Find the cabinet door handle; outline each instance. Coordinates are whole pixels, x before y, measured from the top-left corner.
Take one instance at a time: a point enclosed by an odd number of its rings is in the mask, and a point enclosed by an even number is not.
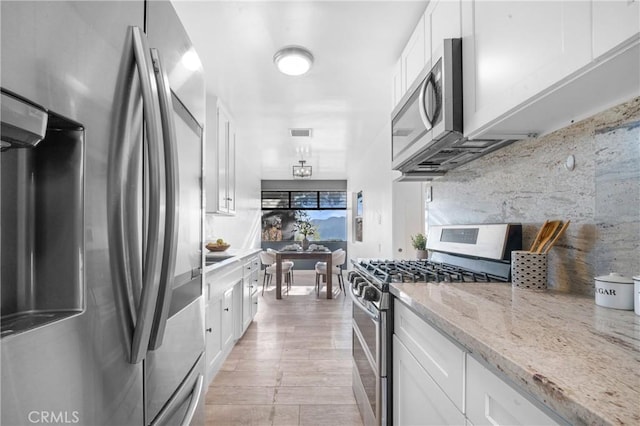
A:
[[[207,328],[206,331],[211,333],[212,332],[212,328]]]
[[[224,308],[224,311],[229,311],[229,308]]]

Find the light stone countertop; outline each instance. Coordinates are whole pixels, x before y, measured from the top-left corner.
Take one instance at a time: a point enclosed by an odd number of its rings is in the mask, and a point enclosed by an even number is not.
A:
[[[457,341],[470,352],[520,386],[524,391],[548,406],[572,424],[615,424],[640,425],[640,316],[636,316],[633,311],[623,311],[596,306],[593,298],[551,291],[538,292],[514,288],[504,283],[392,283],[389,288],[392,294],[411,307],[423,318]]]
[[[221,252],[206,252],[205,257],[205,274],[212,273],[227,266],[243,261],[248,257],[258,253],[263,249],[259,248],[237,249],[230,248]],[[209,263],[209,260],[217,260],[213,263]]]

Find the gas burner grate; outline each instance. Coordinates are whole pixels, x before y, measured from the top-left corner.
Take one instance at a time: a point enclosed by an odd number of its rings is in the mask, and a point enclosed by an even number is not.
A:
[[[476,271],[463,267],[442,262],[438,262],[427,260],[400,260],[396,261],[386,260],[370,260],[368,261],[361,261],[357,264],[363,269],[372,277],[381,283],[402,282],[486,282],[497,281],[508,282],[508,277],[494,275],[481,271]]]

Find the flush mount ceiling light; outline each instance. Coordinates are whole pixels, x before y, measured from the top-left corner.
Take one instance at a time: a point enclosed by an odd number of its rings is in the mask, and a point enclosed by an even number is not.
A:
[[[296,76],[304,74],[310,69],[312,64],[313,64],[314,58],[310,51],[303,47],[297,46],[288,46],[281,49],[274,55],[273,60],[276,65],[281,72],[287,75]]]
[[[296,178],[310,178],[312,174],[312,166],[305,166],[306,161],[302,160],[299,160],[300,165],[294,165],[293,168],[293,177]]]

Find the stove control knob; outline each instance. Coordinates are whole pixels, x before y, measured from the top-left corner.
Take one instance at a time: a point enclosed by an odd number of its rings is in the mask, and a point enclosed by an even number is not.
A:
[[[356,289],[356,294],[359,296],[361,296],[368,285],[368,283],[367,282],[363,280],[358,283]]]
[[[365,288],[363,298],[365,300],[375,302],[379,300],[379,294],[377,290],[373,287],[369,286]]]

